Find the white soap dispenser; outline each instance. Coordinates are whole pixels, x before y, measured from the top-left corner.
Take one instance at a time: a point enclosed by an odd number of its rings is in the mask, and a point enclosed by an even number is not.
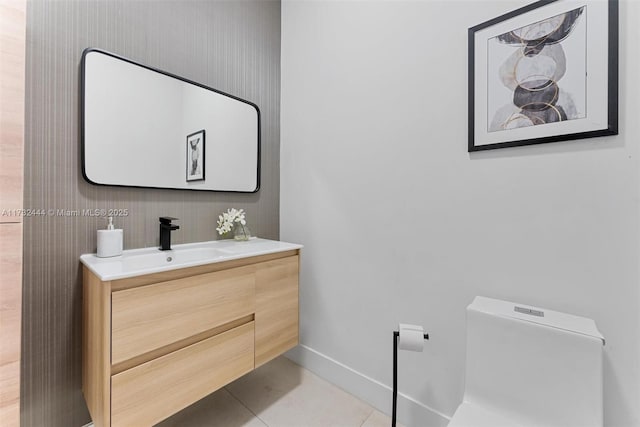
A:
[[[115,229],[113,223],[113,217],[108,217],[108,222],[107,229],[101,230],[97,230],[97,257],[112,257],[121,255],[123,251],[123,229]]]

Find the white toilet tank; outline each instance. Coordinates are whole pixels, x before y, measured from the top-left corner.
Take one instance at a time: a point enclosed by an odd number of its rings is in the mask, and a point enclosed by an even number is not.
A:
[[[563,427],[594,427],[603,425],[603,352],[604,341],[593,320],[585,318],[524,305],[477,296],[467,310],[467,342],[466,377],[463,409],[459,409],[460,413],[477,408],[481,413],[494,414],[506,424],[528,426]]]

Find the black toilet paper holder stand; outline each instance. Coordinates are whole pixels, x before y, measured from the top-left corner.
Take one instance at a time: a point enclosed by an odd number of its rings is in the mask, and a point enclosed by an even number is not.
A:
[[[394,331],[393,334],[393,392],[392,415],[392,422],[391,426],[396,427],[396,418],[397,396],[397,377],[398,365],[397,361],[398,357],[398,345],[399,331]],[[429,334],[424,334],[424,339],[429,341]]]

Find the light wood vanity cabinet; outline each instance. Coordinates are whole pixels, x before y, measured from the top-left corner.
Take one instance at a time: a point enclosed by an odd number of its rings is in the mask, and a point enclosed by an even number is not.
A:
[[[289,251],[105,282],[83,266],[83,392],[95,426],[134,427],[150,426],[157,423],[295,346],[298,342],[298,250]]]
[[[255,366],[258,367],[298,344],[298,256],[283,259],[263,263],[256,273],[256,301]]]

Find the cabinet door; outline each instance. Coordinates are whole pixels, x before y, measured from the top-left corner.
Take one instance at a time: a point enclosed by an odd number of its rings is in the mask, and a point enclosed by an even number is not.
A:
[[[255,357],[256,368],[297,345],[299,333],[298,318],[298,284],[299,256],[294,256],[258,264],[256,271]]]

